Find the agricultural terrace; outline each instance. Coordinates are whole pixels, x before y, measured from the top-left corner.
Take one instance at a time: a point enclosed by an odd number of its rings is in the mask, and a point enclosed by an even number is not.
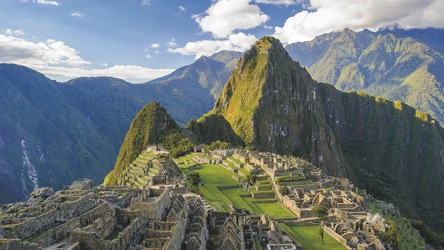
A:
[[[343,250],[347,249],[328,234],[329,233],[324,232],[324,245],[322,245],[321,238],[319,234],[320,225],[308,226],[291,226],[281,222],[279,224],[297,241],[302,245],[304,250],[320,250],[322,249]]]
[[[195,164],[195,163],[191,155],[188,155],[174,160],[177,162],[186,162],[189,164],[179,164],[179,168],[187,175],[192,172],[198,172],[205,185],[198,185],[199,194],[203,196],[207,203],[213,205],[219,211],[229,211],[228,203],[232,202],[235,206],[240,208],[243,207],[257,214],[264,214],[272,218],[290,218],[295,217],[294,215],[278,203],[275,198],[253,199],[250,192],[244,190],[240,187],[235,187],[227,189],[219,189],[216,187],[238,186],[240,183],[232,178],[233,173],[220,166],[212,164],[203,164],[199,165],[198,169],[192,170],[187,169],[189,166]],[[254,189],[254,188],[250,188],[252,192],[261,192]],[[187,179],[187,183],[190,187],[191,185]],[[262,203],[266,201],[270,203]]]

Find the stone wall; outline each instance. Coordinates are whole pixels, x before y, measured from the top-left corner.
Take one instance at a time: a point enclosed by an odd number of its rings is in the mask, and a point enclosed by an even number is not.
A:
[[[350,250],[352,249],[347,245],[347,243],[346,239],[342,237],[342,236],[338,234],[332,229],[325,224],[323,223],[321,224],[325,232],[329,234],[330,236],[336,240],[345,247]]]
[[[253,193],[252,191],[252,197],[255,199],[270,198],[275,198],[275,196],[274,192],[266,193]]]
[[[137,231],[146,223],[146,219],[143,217],[139,217],[141,218],[137,218],[120,233],[119,236],[111,241],[105,240],[100,238],[95,234],[88,233],[83,230],[79,229],[74,230],[72,234],[72,242],[81,242],[83,247],[82,249],[110,249],[112,250],[125,249],[127,245],[131,242],[131,240]]]
[[[241,182],[241,177],[236,175],[232,175],[232,178],[237,181],[240,182]]]
[[[257,191],[272,190],[272,186],[270,185],[256,185],[255,188]]]
[[[37,250],[38,248],[38,246],[37,245],[33,243],[23,242],[21,240],[17,239],[0,239],[0,249],[5,250]]]
[[[228,189],[239,188],[239,185],[234,185],[232,186],[221,186],[223,187],[215,186],[215,187],[220,190]]]

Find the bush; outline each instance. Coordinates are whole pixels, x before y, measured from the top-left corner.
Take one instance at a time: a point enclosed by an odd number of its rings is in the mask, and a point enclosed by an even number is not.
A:
[[[281,186],[283,187],[280,187],[279,192],[282,196],[284,196],[288,194],[288,190],[285,186]]]

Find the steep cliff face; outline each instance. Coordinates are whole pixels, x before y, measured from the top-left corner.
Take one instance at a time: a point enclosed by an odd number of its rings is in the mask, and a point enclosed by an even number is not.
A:
[[[113,172],[110,173],[105,180],[105,185],[114,185],[117,178],[124,169],[133,161],[138,157],[140,153],[146,149],[148,145],[154,144],[158,143],[157,138],[159,135],[171,133],[176,133],[181,134],[181,129],[177,124],[168,114],[166,109],[160,106],[160,102],[151,102],[140,111],[133,120],[122,144]]]
[[[329,84],[320,84],[322,104],[328,126],[332,129],[348,162],[350,178],[360,187],[366,189],[375,196],[395,202],[408,216],[422,218],[437,228],[443,220],[442,212],[444,207],[444,131],[437,121],[433,120],[430,115],[416,110],[400,102],[390,102],[383,98],[370,96],[363,93],[351,92],[342,93]]]
[[[331,174],[345,175],[345,162],[341,151],[331,130],[325,122],[318,104],[319,94],[318,85],[300,65],[293,61],[277,39],[270,37],[264,37],[253,45],[239,61],[215,106],[212,112],[216,114],[221,114],[232,126],[234,131],[247,143],[254,145],[261,150],[277,153],[300,156],[308,159]]]

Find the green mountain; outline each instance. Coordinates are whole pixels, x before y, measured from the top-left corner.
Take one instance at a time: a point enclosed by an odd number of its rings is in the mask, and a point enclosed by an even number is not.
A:
[[[357,186],[367,190],[378,197],[395,203],[410,217],[423,219],[438,229],[444,220],[442,212],[444,208],[444,180],[443,175],[444,163],[444,131],[430,115],[416,110],[400,102],[392,102],[380,97],[375,97],[355,92],[341,92],[328,84],[318,83],[311,78],[307,71],[291,59],[278,40],[271,37],[264,37],[255,44],[240,60],[210,114],[220,114],[230,123],[234,131],[248,144],[254,145],[261,150],[300,156],[331,173],[349,176]]]
[[[327,127],[316,102],[319,91],[316,85],[307,72],[291,59],[278,40],[270,37],[264,37],[245,53],[238,63],[230,78],[215,105],[212,114],[221,114],[232,126],[234,131],[248,144],[252,144],[261,150],[276,153],[299,156],[311,159],[314,164],[325,169],[330,173],[340,175],[346,175],[345,167],[342,153],[338,147],[331,129]]]
[[[161,107],[159,102],[152,102],[146,106],[137,114],[133,120],[122,144],[114,169],[105,180],[105,185],[115,185],[117,178],[128,165],[136,159],[142,151],[146,150],[147,146],[162,143],[161,136],[164,135],[178,134],[186,138],[182,133],[181,129],[174,120],[170,117],[165,108]]]
[[[221,52],[209,57],[202,57],[193,64],[184,67],[161,79],[142,84],[131,84],[119,79],[107,77],[82,77],[63,83],[52,81],[36,71],[18,65],[0,64],[0,180],[0,204],[26,199],[29,193],[37,186],[50,186],[56,189],[60,189],[71,181],[86,177],[95,179],[97,183],[101,183],[104,177],[113,167],[126,133],[135,115],[147,104],[153,101],[158,101],[168,109],[181,126],[185,126],[191,119],[197,119],[213,108],[215,99],[212,93],[218,93],[234,67],[233,61],[240,57],[239,52]],[[164,139],[171,143],[175,140],[183,140],[182,136]]]
[[[70,104],[63,92],[58,88],[59,83],[50,80],[39,73],[17,65],[4,64],[0,66],[0,189],[0,203],[24,199],[38,186],[51,186],[55,188],[61,188],[72,180],[88,177],[98,181],[108,172],[115,159],[113,144],[109,138],[103,134],[89,118]]]
[[[313,78],[319,81],[330,83],[340,90],[346,91],[350,90],[359,91],[372,95],[386,98],[393,101],[401,101],[417,109],[429,113],[439,121],[444,122],[444,97],[443,93],[444,76],[443,72],[444,64],[444,48],[442,41],[444,30],[440,29],[430,29],[406,31],[398,29],[373,32],[367,30],[356,32],[345,28],[342,33],[331,33],[320,36],[311,41],[291,44],[286,47],[293,59],[301,61],[301,65],[306,66]]]

